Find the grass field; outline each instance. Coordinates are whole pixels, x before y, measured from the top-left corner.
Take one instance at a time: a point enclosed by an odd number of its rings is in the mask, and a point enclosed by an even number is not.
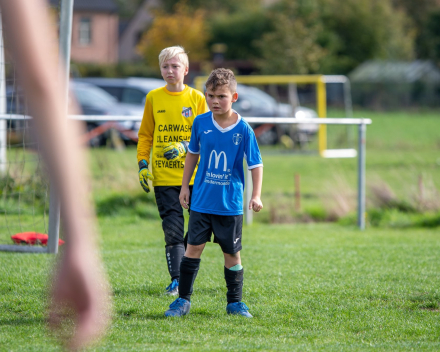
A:
[[[202,257],[201,269],[196,281],[191,314],[180,320],[166,320],[163,314],[172,299],[161,294],[169,280],[164,258],[163,234],[153,200],[142,193],[136,179],[135,150],[130,148],[121,153],[101,149],[92,151],[90,156],[93,180],[93,195],[97,205],[102,242],[101,249],[112,287],[114,299],[113,323],[101,344],[92,351],[219,351],[224,350],[251,351],[263,350],[298,351],[436,351],[440,349],[440,278],[438,274],[440,241],[438,227],[429,229],[406,226],[404,218],[398,218],[396,226],[368,227],[365,232],[358,231],[355,226],[335,223],[269,223],[274,212],[288,220],[293,206],[293,174],[300,173],[302,178],[303,208],[318,213],[335,206],[334,194],[348,191],[348,200],[356,190],[356,160],[324,160],[314,155],[290,153],[272,148],[262,148],[265,167],[263,191],[264,211],[256,216],[254,225],[244,227],[242,259],[245,270],[244,300],[255,318],[249,321],[225,314],[226,292],[221,251],[217,245],[209,244]],[[433,193],[440,188],[440,137],[437,114],[375,114],[359,113],[374,120],[367,133],[367,179],[370,184],[384,182],[392,189],[397,198],[412,201],[417,194],[420,174]],[[0,253],[0,351],[57,351],[61,350],[46,328],[46,285],[53,258],[45,255]],[[0,243],[9,243],[10,231],[26,230],[27,224],[34,224],[36,230],[45,227],[28,212],[0,218],[0,227],[9,229],[0,234]]]

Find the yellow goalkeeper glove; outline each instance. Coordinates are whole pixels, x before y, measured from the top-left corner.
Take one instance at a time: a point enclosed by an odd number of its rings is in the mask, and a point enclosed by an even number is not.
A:
[[[153,180],[154,178],[152,174],[150,172],[148,168],[148,164],[145,160],[141,160],[139,163],[139,181],[144,191],[148,193],[150,192],[150,188],[148,182],[148,180]]]
[[[182,141],[184,142],[170,143],[166,146],[163,148],[164,156],[167,160],[175,161],[183,157],[187,154],[188,148],[188,144],[190,144],[186,141]]]

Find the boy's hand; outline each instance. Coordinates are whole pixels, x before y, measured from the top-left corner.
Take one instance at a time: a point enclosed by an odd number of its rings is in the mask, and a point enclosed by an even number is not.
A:
[[[187,154],[188,146],[188,142],[184,141],[185,142],[170,143],[166,146],[163,148],[164,156],[167,160],[171,160],[173,161],[177,160],[181,158]]]
[[[150,192],[150,188],[148,182],[148,180],[153,180],[154,178],[153,176],[148,169],[148,164],[145,160],[141,160],[139,163],[139,181],[144,191],[148,193]]]
[[[182,185],[181,191],[179,197],[180,204],[181,204],[183,208],[187,209],[189,208],[189,204],[190,192],[189,187],[183,187]]]
[[[260,198],[259,197],[255,197],[251,199],[249,205],[249,210],[253,209],[255,213],[256,212],[259,212],[263,207],[263,205]]]

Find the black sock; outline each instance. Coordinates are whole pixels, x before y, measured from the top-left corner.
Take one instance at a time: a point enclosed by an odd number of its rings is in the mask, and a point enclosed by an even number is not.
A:
[[[228,304],[230,303],[241,302],[242,298],[243,278],[243,274],[244,270],[243,269],[236,271],[230,270],[225,267],[224,270],[226,285],[228,290],[227,293],[227,300]]]
[[[183,243],[177,243],[179,244],[171,245],[167,245],[165,246],[166,252],[166,257],[168,269],[170,275],[172,280],[176,279],[179,280],[180,272],[180,263],[185,252],[185,249]]]
[[[193,291],[193,284],[197,275],[201,260],[202,259],[190,258],[183,256],[180,266],[180,270],[179,293],[179,297],[190,301],[191,296]]]

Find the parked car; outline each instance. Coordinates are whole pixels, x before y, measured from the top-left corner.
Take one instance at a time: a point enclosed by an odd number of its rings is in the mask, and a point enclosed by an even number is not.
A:
[[[164,80],[160,79],[151,78],[129,77],[131,78],[82,78],[76,79],[76,81],[90,83],[104,90],[111,95],[128,110],[133,112],[132,115],[143,115],[143,111],[145,103],[146,95],[152,90],[164,86],[165,84]],[[140,122],[136,122],[133,127],[134,131],[138,131],[140,127]]]
[[[146,96],[151,90],[164,86],[165,82],[161,79],[132,77],[130,78],[79,78],[75,81],[89,83],[99,87],[110,94],[119,102],[123,104],[134,105],[144,105]]]
[[[121,104],[110,94],[104,90],[92,84],[85,82],[79,82],[74,80],[70,82],[71,89],[82,110],[83,115],[120,115],[135,116],[142,115],[144,109],[136,106],[128,106]],[[132,121],[122,121],[117,123],[124,129],[136,131],[138,130],[136,123]],[[91,140],[91,144],[96,146],[105,144],[109,134],[105,133]],[[87,125],[88,131],[102,124],[101,122],[88,122]],[[131,140],[126,135],[121,133],[120,136],[123,140],[127,141]]]
[[[298,106],[293,110],[290,104],[279,103],[271,96],[265,92],[257,88],[239,84],[237,88],[238,94],[238,100],[233,104],[233,108],[244,117],[294,117],[303,120],[318,117],[315,111],[306,107]],[[301,124],[295,125],[289,124],[277,125],[270,129],[264,130],[264,132],[258,135],[258,139],[261,144],[274,144],[278,142],[283,134],[289,135],[296,145],[302,145],[310,140],[313,135],[318,131],[318,125],[314,124]],[[252,124],[255,129],[260,125]]]
[[[91,84],[83,82],[70,81],[70,88],[72,93],[75,97],[84,115],[141,115],[144,109],[138,108],[136,110],[128,109],[123,105],[119,104],[117,100],[105,91]],[[14,114],[28,114],[24,96],[20,88],[16,90],[14,87],[7,87],[6,91],[7,95],[7,113]],[[94,146],[104,144],[105,140],[108,137],[104,134],[96,137],[89,142]],[[119,123],[124,129],[129,130],[135,128],[134,123],[130,121]],[[102,122],[87,122],[87,129],[90,130],[102,124]],[[128,139],[122,133],[121,135],[122,139]]]

